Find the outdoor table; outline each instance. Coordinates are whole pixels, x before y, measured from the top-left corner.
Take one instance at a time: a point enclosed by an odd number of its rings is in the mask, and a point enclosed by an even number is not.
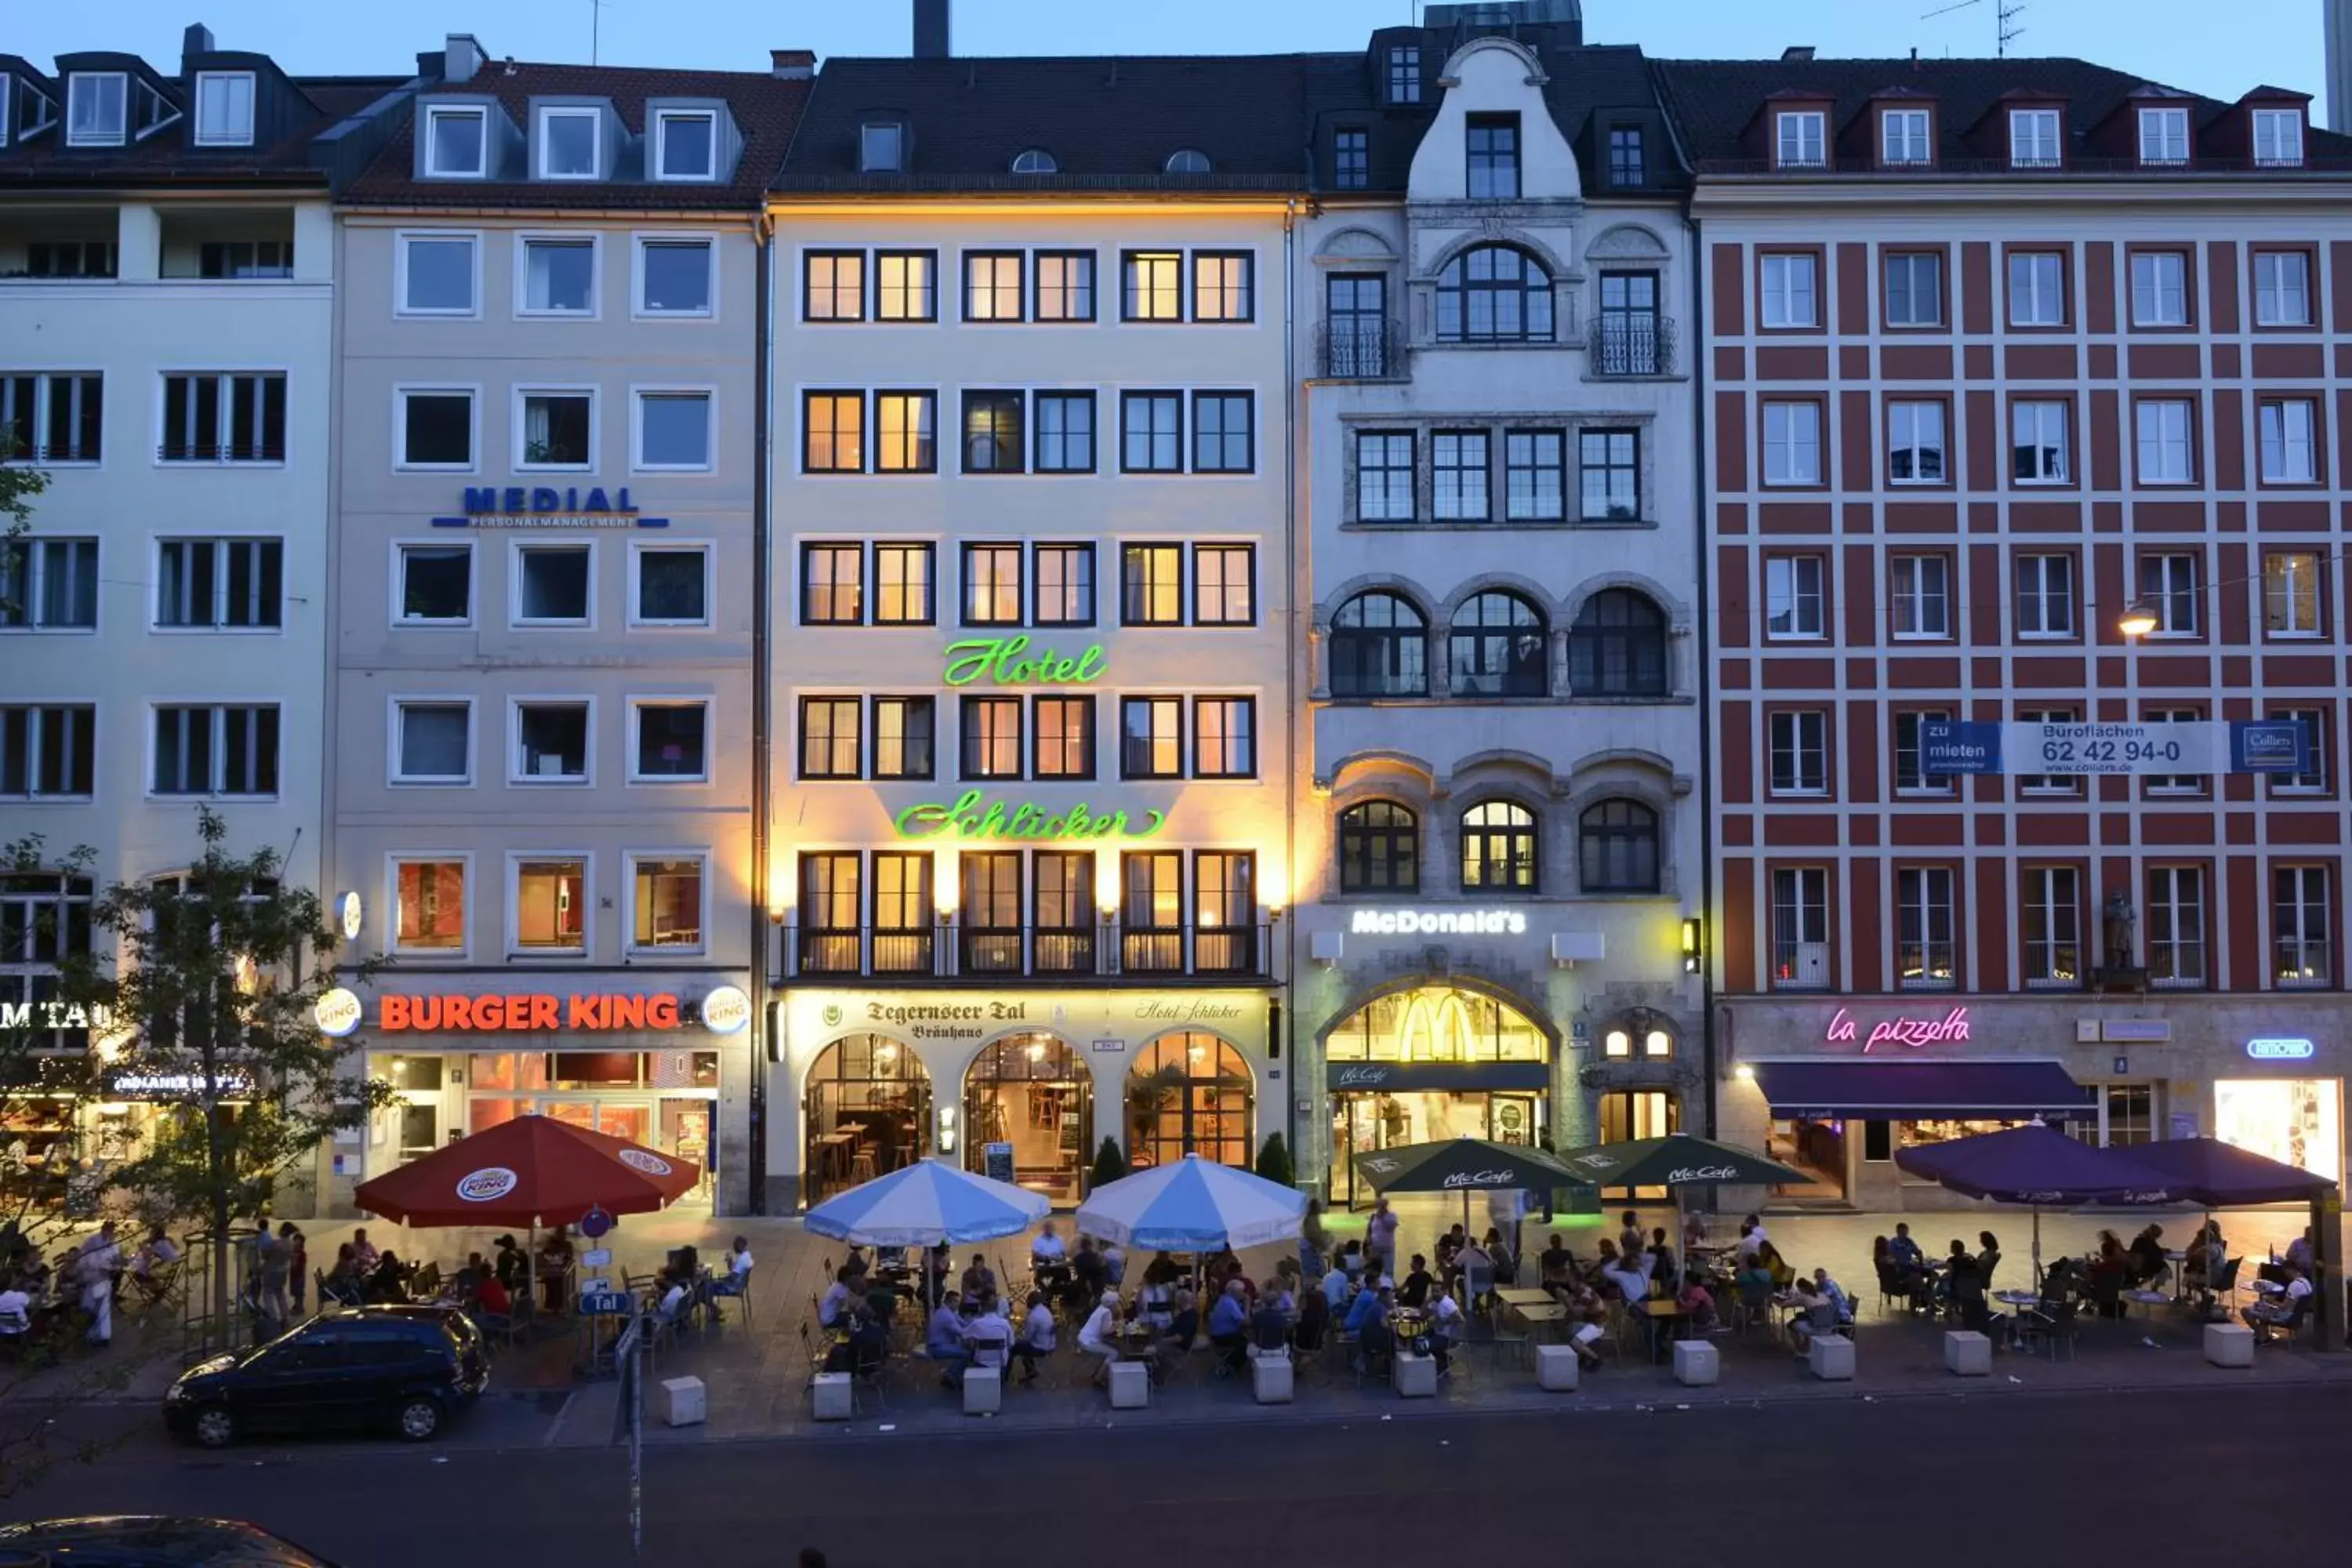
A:
[[[2162,1255],[2169,1264],[2174,1288],[2172,1299],[2177,1304],[2187,1300],[2187,1287],[2185,1266],[2188,1255],[2185,1249],[2165,1249]]]
[[[1539,1307],[1552,1301],[1551,1294],[1544,1289],[1524,1287],[1503,1287],[1493,1292],[1498,1300],[1514,1307]]]
[[[2147,1309],[2147,1315],[2152,1320],[2155,1308],[2168,1303],[2173,1300],[2163,1291],[2145,1289],[2136,1289],[2125,1293],[2124,1300]]]
[[[2242,1283],[2242,1288],[2248,1289],[2259,1296],[2266,1298],[2284,1294],[2286,1288],[2282,1282],[2264,1279],[2256,1278]]]
[[[1664,1361],[1657,1348],[1682,1335],[1682,1331],[1690,1316],[1675,1298],[1654,1298],[1635,1304],[1636,1310],[1652,1324],[1651,1358],[1654,1363]]]
[[[1568,1309],[1559,1302],[1549,1300],[1539,1304],[1510,1302],[1505,1303],[1533,1332],[1539,1333],[1544,1328],[1567,1322],[1569,1317]]]

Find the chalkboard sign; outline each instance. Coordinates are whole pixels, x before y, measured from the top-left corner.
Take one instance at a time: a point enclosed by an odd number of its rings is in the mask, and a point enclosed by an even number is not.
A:
[[[99,1217],[102,1194],[106,1183],[102,1169],[73,1171],[67,1178],[64,1203],[65,1216],[69,1219],[93,1219]]]
[[[1059,1131],[1059,1146],[1064,1152],[1072,1152],[1080,1150],[1080,1119],[1078,1113],[1075,1110],[1064,1112]]]
[[[1013,1183],[1015,1175],[1013,1145],[1010,1142],[989,1142],[983,1146],[984,1174],[991,1179],[1009,1184]]]

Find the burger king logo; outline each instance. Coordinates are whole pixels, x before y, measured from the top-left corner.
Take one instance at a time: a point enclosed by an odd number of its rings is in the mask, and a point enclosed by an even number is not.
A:
[[[507,1196],[519,1186],[519,1176],[512,1169],[502,1167],[492,1167],[475,1171],[457,1183],[457,1194],[462,1200],[471,1203],[487,1203]]]
[[[354,993],[348,989],[338,987],[322,993],[314,1005],[314,1024],[322,1035],[334,1038],[345,1037],[354,1032],[362,1021],[362,1005]]]
[[[709,1033],[720,1036],[731,1035],[744,1030],[751,1019],[751,1002],[745,992],[733,984],[714,987],[703,999],[699,1009],[702,1023]]]
[[[642,1173],[656,1177],[668,1176],[674,1173],[670,1163],[649,1152],[633,1148],[626,1148],[618,1152],[617,1158],[624,1163]]]

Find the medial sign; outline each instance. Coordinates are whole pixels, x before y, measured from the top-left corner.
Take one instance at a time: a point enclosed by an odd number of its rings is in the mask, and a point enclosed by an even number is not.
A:
[[[2303,726],[2294,721],[2229,721],[2005,722],[1923,719],[1919,726],[1921,774],[1927,776],[2012,773],[2046,776],[2109,776],[2210,775],[2231,773],[2284,774],[2310,771],[2309,738]]]
[[[431,525],[437,528],[550,528],[554,529],[615,528],[667,529],[670,519],[642,515],[625,485],[608,491],[604,487],[467,486],[463,491],[461,514],[432,517]]]

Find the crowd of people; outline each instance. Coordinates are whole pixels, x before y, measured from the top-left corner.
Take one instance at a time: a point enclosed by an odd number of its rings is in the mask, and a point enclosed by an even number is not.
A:
[[[77,1336],[87,1345],[102,1349],[112,1342],[114,1305],[126,1285],[151,1302],[163,1294],[184,1253],[160,1224],[134,1249],[127,1254],[118,1238],[118,1223],[110,1219],[73,1247],[47,1259],[16,1221],[0,1226],[0,1343],[18,1346],[37,1342],[54,1345]]]

